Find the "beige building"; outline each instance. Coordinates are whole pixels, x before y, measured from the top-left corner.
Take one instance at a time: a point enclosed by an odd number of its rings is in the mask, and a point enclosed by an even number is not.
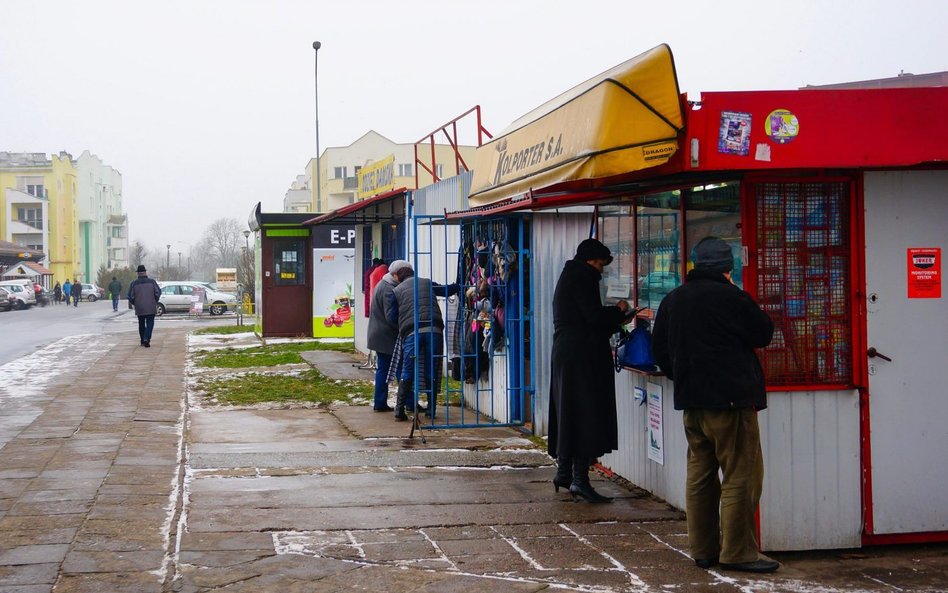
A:
[[[394,156],[392,187],[413,189],[429,185],[438,179],[455,176],[460,172],[457,167],[454,148],[446,144],[435,144],[434,171],[429,172],[423,167],[417,171],[417,187],[416,179],[415,145],[411,143],[402,144],[396,143],[371,130],[348,146],[326,148],[319,159],[311,159],[306,167],[305,184],[294,182],[294,187],[305,185],[311,188],[311,212],[328,212],[353,202],[360,198],[358,173],[364,167]],[[458,151],[469,168],[473,165],[475,146],[459,146]],[[431,145],[419,146],[419,159],[431,168]],[[316,170],[317,161],[319,165],[319,175]]]

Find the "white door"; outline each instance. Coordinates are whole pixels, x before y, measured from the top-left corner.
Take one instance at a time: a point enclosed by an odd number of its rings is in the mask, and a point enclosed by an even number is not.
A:
[[[873,533],[878,534],[911,533],[948,530],[948,376],[948,305],[945,298],[909,298],[908,249],[913,248],[948,248],[948,171],[867,172],[864,185],[865,209],[867,348],[879,354],[868,358]]]

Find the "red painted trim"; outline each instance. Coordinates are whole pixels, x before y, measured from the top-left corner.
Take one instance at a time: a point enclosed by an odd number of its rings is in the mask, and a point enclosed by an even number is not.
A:
[[[371,206],[379,204],[386,201],[393,200],[407,192],[407,188],[399,188],[372,197],[360,200],[337,209],[328,213],[322,214],[301,223],[303,225],[308,225],[323,224],[345,215],[362,210]]]
[[[944,542],[948,542],[948,531],[942,531],[940,532],[927,532],[871,535],[873,534],[863,534],[862,541],[863,545],[868,546],[883,545],[914,544]]]

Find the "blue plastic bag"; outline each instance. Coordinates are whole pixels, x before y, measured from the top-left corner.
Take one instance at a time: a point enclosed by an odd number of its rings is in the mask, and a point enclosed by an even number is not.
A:
[[[616,366],[617,372],[624,367],[629,367],[643,371],[654,371],[658,369],[652,353],[652,338],[649,328],[649,320],[642,318],[636,318],[635,328],[621,339],[616,351]]]

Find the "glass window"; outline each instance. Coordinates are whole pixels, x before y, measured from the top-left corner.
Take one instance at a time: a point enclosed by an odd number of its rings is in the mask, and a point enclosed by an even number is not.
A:
[[[399,170],[398,176],[403,177],[410,177],[413,175],[412,168],[412,164],[398,164]]]
[[[634,220],[632,216],[632,207],[628,205],[620,206],[603,206],[599,208],[599,239],[609,248],[613,255],[615,261],[604,269],[602,287],[604,291],[603,300],[604,304],[613,304],[621,299],[628,300],[633,298],[632,289],[635,276],[633,263],[633,242]]]
[[[169,295],[173,295],[178,294],[177,290],[177,286],[173,285],[168,285],[161,288],[162,295],[163,294]]]
[[[193,294],[193,287],[189,285],[179,285],[180,294],[189,296]]]
[[[689,272],[693,267],[693,248],[702,239],[709,236],[714,236],[722,239],[730,245],[734,259],[734,266],[732,272],[732,281],[738,286],[743,288],[743,268],[740,199],[740,186],[738,182],[732,182],[693,187],[684,191],[685,213],[685,248],[688,255],[687,268]]]
[[[347,167],[334,167],[334,178],[339,179],[344,179],[347,175]]]
[[[276,242],[274,246],[274,272],[276,285],[301,285],[306,283],[305,256],[305,242],[298,240]]]
[[[443,165],[438,163],[435,167],[435,171],[436,175],[439,179],[444,177],[443,176]]]
[[[643,196],[639,199],[635,210],[636,232],[636,286],[635,293],[636,305],[656,312],[661,301],[666,294],[681,284],[681,268],[682,260],[680,250],[681,214],[680,209],[681,201],[679,190]]]

